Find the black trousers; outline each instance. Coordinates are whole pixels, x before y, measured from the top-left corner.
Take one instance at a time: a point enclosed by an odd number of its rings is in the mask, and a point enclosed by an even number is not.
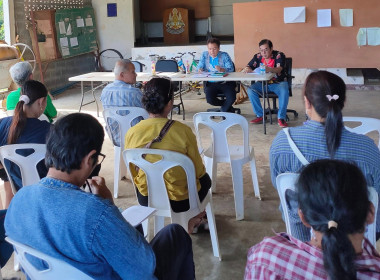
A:
[[[201,189],[198,191],[198,195],[201,202],[205,198],[211,186],[211,179],[207,172],[206,174],[199,179],[201,185]],[[190,207],[189,203],[189,199],[184,199],[186,200],[176,201],[170,200],[171,207],[174,212],[182,212],[187,211]],[[143,206],[148,206],[148,196],[144,196],[136,189],[137,196],[139,204]]]
[[[192,241],[188,233],[178,224],[169,224],[156,234],[156,235],[150,243],[155,254],[156,258],[156,263],[155,276],[161,280],[175,280],[179,279],[184,280],[195,280],[195,270],[193,258]]]
[[[219,83],[217,82],[206,82],[204,90],[206,95],[206,99],[208,104],[216,106],[221,106],[221,111],[224,112],[233,112],[232,106],[234,103],[236,99],[236,91],[235,93],[236,82],[230,82]],[[218,96],[217,98],[218,94],[223,94],[226,98],[225,100],[221,100]]]

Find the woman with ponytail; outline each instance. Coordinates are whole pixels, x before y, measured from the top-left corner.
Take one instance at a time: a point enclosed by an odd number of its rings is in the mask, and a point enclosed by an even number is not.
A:
[[[245,279],[322,279],[338,280],[343,279],[347,280],[356,279],[380,279],[380,256],[372,245],[364,236],[365,226],[373,222],[374,218],[374,207],[369,200],[366,180],[359,168],[351,163],[335,160],[320,160],[308,165],[301,173],[297,185],[299,208],[298,213],[301,220],[305,226],[312,229],[313,235],[309,242],[303,242],[285,233],[281,233],[274,237],[265,238],[262,242],[256,245],[249,250],[245,274]]]
[[[280,174],[288,172],[299,172],[304,165],[319,159],[335,159],[355,162],[365,176],[368,186],[373,186],[380,194],[380,152],[373,140],[366,136],[350,132],[344,128],[342,113],[346,98],[346,87],[344,82],[338,75],[325,71],[317,71],[310,74],[306,79],[303,91],[306,112],[308,119],[302,126],[286,129],[279,132],[272,144],[270,151],[270,166],[272,183],[276,188],[276,177]],[[290,223],[294,237],[306,242],[310,237],[310,232],[301,222],[297,214],[298,205],[296,201],[296,196],[294,192],[288,192],[286,197],[289,201]],[[378,217],[376,230],[380,238],[380,217]]]
[[[42,115],[46,107],[47,101],[47,88],[41,83],[34,80],[29,80],[23,84],[19,101],[16,106],[13,116],[7,117],[0,120],[0,145],[30,143],[42,144],[46,143],[46,137],[51,125],[49,122],[39,120],[38,118]],[[6,162],[5,164],[10,164],[10,175],[18,190],[22,185],[21,176],[19,168],[15,165]],[[9,204],[13,196],[9,183],[5,184],[6,192],[6,209]],[[41,177],[45,177],[47,173],[47,169],[42,161],[37,167]],[[0,172],[2,175],[2,179],[7,180],[5,172],[2,168]]]

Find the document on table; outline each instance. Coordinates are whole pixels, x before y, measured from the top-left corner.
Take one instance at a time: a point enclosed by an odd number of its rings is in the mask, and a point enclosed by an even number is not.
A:
[[[138,205],[135,205],[128,208],[122,212],[123,217],[134,227],[140,224],[152,215],[157,211],[157,209]]]

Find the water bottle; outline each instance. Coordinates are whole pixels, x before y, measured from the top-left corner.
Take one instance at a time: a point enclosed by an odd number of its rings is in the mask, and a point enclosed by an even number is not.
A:
[[[265,75],[266,71],[265,66],[263,63],[260,63],[260,73],[261,75]]]

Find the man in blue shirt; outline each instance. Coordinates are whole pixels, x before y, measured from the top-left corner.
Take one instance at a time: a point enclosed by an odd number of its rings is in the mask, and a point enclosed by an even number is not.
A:
[[[114,82],[107,85],[103,90],[100,99],[102,103],[104,109],[114,107],[139,107],[144,108],[141,102],[142,96],[141,90],[135,87],[136,79],[137,75],[135,71],[135,67],[131,61],[127,59],[121,59],[116,62],[114,70],[115,80]],[[120,133],[119,128],[116,122],[110,120],[108,124],[114,145],[120,145]],[[131,123],[134,125],[140,121],[141,119],[135,120]]]
[[[199,72],[205,71],[206,72],[234,72],[234,65],[228,53],[220,51],[220,41],[216,38],[210,38],[207,42],[207,46],[208,50],[202,54],[198,67]],[[234,112],[233,105],[236,99],[236,91],[235,93],[236,82],[231,81],[227,82],[214,81],[210,81],[205,83],[204,91],[205,91],[207,103],[216,106],[221,106],[220,111],[225,112]],[[220,92],[225,95],[226,99],[222,100],[217,97]]]
[[[125,220],[113,202],[112,196],[102,177],[93,177],[87,180],[92,193],[84,192],[81,187],[97,164],[101,163],[105,156],[101,152],[104,136],[103,128],[95,118],[87,114],[75,113],[59,119],[49,133],[47,141],[46,165],[49,169],[47,176],[37,184],[23,188],[15,195],[7,212],[5,224],[6,234],[13,239],[70,264],[95,279],[183,279],[193,280],[195,276],[191,241],[190,237],[181,226],[172,224],[161,230],[149,245],[140,233]],[[44,267],[41,261],[37,265]]]

